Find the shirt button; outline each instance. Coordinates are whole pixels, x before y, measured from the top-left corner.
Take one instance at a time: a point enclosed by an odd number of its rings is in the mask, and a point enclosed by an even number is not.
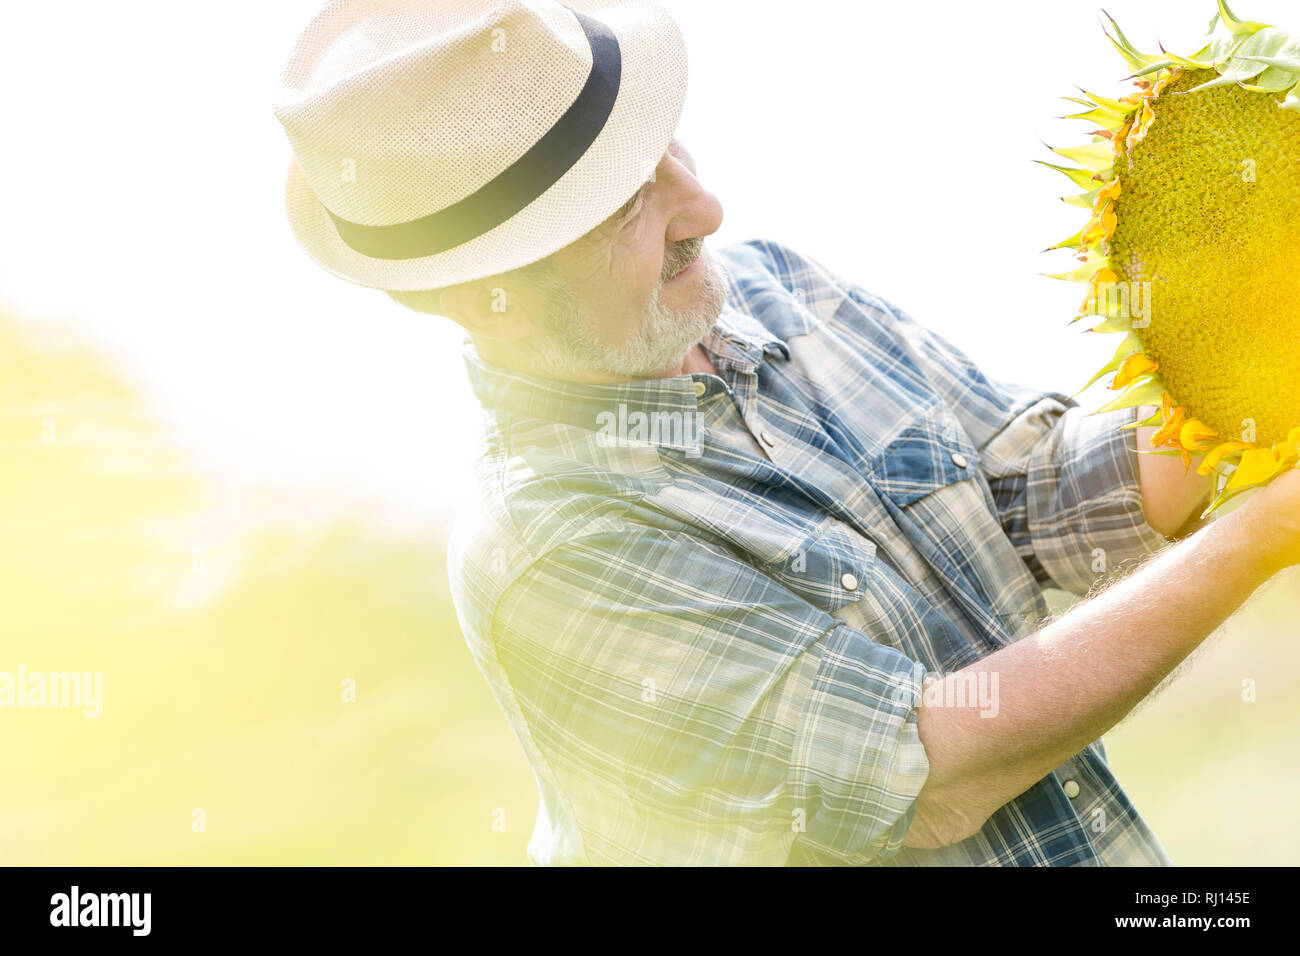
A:
[[[759,436],[762,442],[770,448],[775,447],[776,442],[770,434],[766,431],[762,431]]]
[[[1064,782],[1063,787],[1065,793],[1068,798],[1072,800],[1076,798],[1080,792],[1080,786],[1075,780],[1071,779]]]
[[[694,381],[694,390],[697,397],[703,397],[707,391],[707,384],[701,381]]]
[[[956,466],[963,469],[967,467],[969,463],[967,457],[957,451],[951,454],[951,459]]]
[[[859,582],[856,576],[851,573],[844,573],[841,578],[841,585],[847,590],[854,591],[858,588]]]

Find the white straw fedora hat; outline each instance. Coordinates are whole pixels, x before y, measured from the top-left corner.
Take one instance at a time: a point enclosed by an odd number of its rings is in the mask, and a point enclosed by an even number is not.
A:
[[[300,36],[280,78],[273,108],[294,150],[286,187],[287,214],[297,242],[327,271],[366,287],[403,291],[431,289],[489,276],[532,263],[570,244],[616,212],[650,176],[672,140],[684,102],[688,66],[683,38],[671,15],[650,0],[405,0],[335,0],[319,12]]]

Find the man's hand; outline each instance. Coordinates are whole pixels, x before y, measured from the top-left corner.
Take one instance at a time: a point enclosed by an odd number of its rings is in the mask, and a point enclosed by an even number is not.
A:
[[[1270,576],[1288,567],[1300,565],[1300,470],[1292,468],[1275,479],[1240,509],[1245,527],[1243,534],[1249,539],[1254,539],[1266,571]]]

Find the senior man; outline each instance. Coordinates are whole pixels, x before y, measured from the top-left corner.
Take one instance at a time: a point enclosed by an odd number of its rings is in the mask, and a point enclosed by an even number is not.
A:
[[[465,502],[450,549],[454,599],[468,644],[536,773],[541,805],[528,853],[535,863],[1116,865],[1170,862],[1110,771],[1101,738],[1268,577],[1300,560],[1300,476],[1290,473],[1236,512],[1196,529],[1208,482],[1170,458],[1136,454],[1146,435],[1129,411],[1089,416],[1067,396],[997,382],[949,343],[852,281],[782,243],[760,239],[710,251],[723,212],[674,134],[687,83],[684,43],[671,17],[649,0],[367,3],[339,0],[313,19],[286,65],[276,106],[296,154],[287,184],[290,221],[301,244],[326,270],[464,326],[466,367],[486,417],[475,501]],[[1046,611],[1044,585],[1086,595],[1104,570],[1140,565],[1054,621]]]

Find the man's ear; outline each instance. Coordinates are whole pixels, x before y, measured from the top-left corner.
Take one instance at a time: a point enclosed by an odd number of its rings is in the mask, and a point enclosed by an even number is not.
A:
[[[441,303],[443,312],[474,335],[504,340],[513,340],[523,338],[531,334],[536,326],[534,315],[537,307],[530,292],[520,284],[512,287],[507,277],[502,277],[500,281],[479,281],[446,288],[442,293]]]

